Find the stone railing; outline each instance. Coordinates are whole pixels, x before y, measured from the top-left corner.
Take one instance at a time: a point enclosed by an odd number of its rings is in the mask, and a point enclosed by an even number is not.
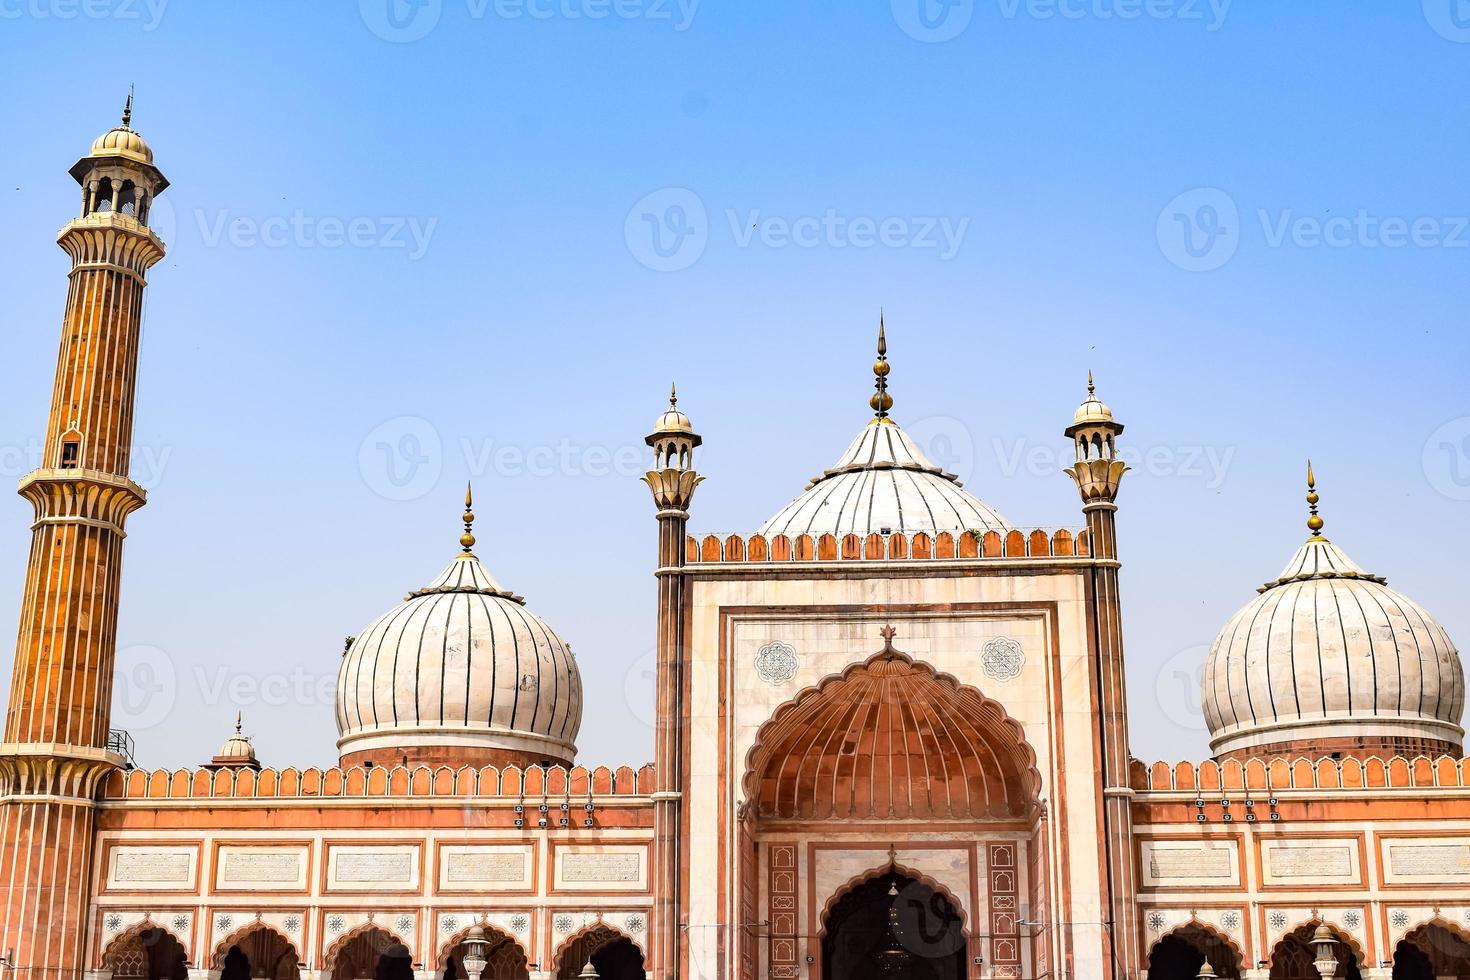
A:
[[[114,772],[103,787],[103,801],[193,799],[330,799],[466,797],[495,798],[508,802],[570,799],[574,801],[594,797],[641,797],[654,792],[654,770],[651,764],[640,768],[532,767],[527,769],[398,767],[263,770],[237,769]]]
[[[773,536],[707,535],[700,539],[690,535],[686,540],[686,562],[691,565],[845,561],[1052,559],[1084,558],[1089,555],[1088,532],[1034,530],[940,533],[846,535],[840,539],[832,535]]]
[[[1135,759],[1131,766],[1131,786],[1139,792],[1212,792],[1222,790],[1354,790],[1443,788],[1470,789],[1470,758],[1443,756],[1436,758],[1305,759],[1236,760],[1145,764]]]

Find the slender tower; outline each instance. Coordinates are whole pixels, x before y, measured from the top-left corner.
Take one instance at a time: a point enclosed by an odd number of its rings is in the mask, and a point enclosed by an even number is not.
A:
[[[70,172],[82,187],[80,215],[61,230],[57,240],[72,262],[42,467],[22,479],[19,491],[33,506],[35,517],[0,764],[0,948],[18,973],[36,980],[72,980],[81,976],[96,791],[102,780],[125,760],[110,748],[109,725],[124,521],[145,502],[145,492],[128,478],[145,273],[164,256],[164,245],[147,225],[154,198],[168,186],[147,144],[131,127],[131,95],[119,126],[103,134]]]
[[[1103,830],[1100,843],[1102,874],[1105,885],[1103,916],[1114,980],[1133,979],[1139,973],[1140,947],[1137,917],[1137,886],[1133,864],[1128,733],[1118,577],[1119,566],[1116,533],[1116,500],[1127,465],[1118,458],[1114,439],[1125,430],[1108,407],[1097,398],[1092,376],[1088,376],[1088,395],[1064,433],[1075,443],[1076,463],[1065,472],[1079,485],[1093,562],[1089,584],[1089,603],[1099,710],[1097,739],[1101,763],[1101,788],[1103,799]]]
[[[686,616],[685,547],[690,502],[702,478],[693,470],[693,450],[703,442],[686,415],[677,409],[677,391],[671,388],[669,405],[646,440],[654,455],[653,468],[643,477],[653,494],[659,528],[657,565],[658,597],[656,658],[655,833],[652,886],[656,899],[651,923],[649,972],[652,980],[675,980],[688,974],[681,962],[687,953],[677,915],[686,889],[683,883],[683,852],[688,835],[681,804],[684,779],[683,764],[687,727],[684,693]]]

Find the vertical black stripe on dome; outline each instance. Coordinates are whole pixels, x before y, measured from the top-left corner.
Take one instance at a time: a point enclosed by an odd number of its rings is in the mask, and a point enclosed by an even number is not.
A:
[[[917,497],[924,507],[931,528],[937,528],[937,519],[917,476],[910,471],[904,470],[903,474],[914,487]],[[895,476],[894,485],[895,495],[901,502],[901,495],[897,483],[897,479]]]
[[[940,479],[929,477],[929,486],[933,487],[939,496],[955,513],[956,529],[967,530],[973,527],[978,529],[987,530],[994,526],[993,522],[986,518],[976,505],[975,501],[961,489],[946,481]],[[960,505],[969,511],[968,516]]]
[[[472,696],[472,679],[474,659],[474,626],[473,622],[474,602],[469,594],[464,594],[466,619],[465,628],[465,687],[463,723],[465,727],[469,727],[469,720],[470,704]]]
[[[1344,640],[1342,648],[1346,686],[1346,708],[1350,715],[1354,711],[1352,674],[1352,651],[1347,641],[1347,629],[1340,596],[1334,584],[1329,581],[1329,589],[1337,615],[1338,624]],[[1370,629],[1369,634],[1369,654],[1370,666],[1374,672],[1376,688],[1376,658]],[[1324,715],[1327,695],[1324,677],[1323,688]],[[1377,713],[1376,696],[1374,701],[1373,714]],[[1364,625],[1367,630],[1366,615],[1364,617]],[[1321,645],[1319,636],[1319,651]],[[1314,594],[1319,590],[1314,590]]]
[[[382,630],[377,637],[377,644],[373,652],[373,673],[371,678],[372,686],[369,696],[373,709],[373,726],[378,726],[376,706],[376,678],[378,663],[382,659],[383,647],[393,627],[401,618],[411,615],[414,607],[413,603],[407,602],[401,605],[381,622]],[[367,657],[364,649],[364,656],[359,658],[357,677],[355,683],[357,688],[358,728],[364,727],[362,715],[361,673],[362,663]],[[394,660],[396,669],[397,643],[394,647]],[[395,702],[394,707],[394,723],[397,723]]]
[[[805,526],[799,529],[790,528],[795,531],[794,535],[788,531],[788,536],[793,536],[801,534],[811,534],[818,518],[825,510],[841,488],[845,486],[847,490],[847,495],[850,495],[855,481],[847,475],[843,475],[823,483],[824,488],[820,496],[814,498],[816,502],[811,512],[807,517]],[[846,502],[844,496],[844,502],[839,508],[836,520],[840,522],[841,511]]]
[[[1416,713],[1422,715],[1426,714],[1424,707],[1425,697],[1425,672],[1423,651],[1416,632],[1406,610],[1396,599],[1393,593],[1384,588],[1383,595],[1391,600],[1401,616],[1408,631],[1414,642],[1416,659],[1419,666],[1419,695]],[[1417,616],[1426,633],[1430,632],[1421,613]],[[1436,650],[1436,691],[1439,683],[1438,655]],[[1375,596],[1379,595],[1375,589]],[[1436,695],[1436,708],[1438,699]]]
[[[902,501],[902,495],[899,488],[897,475],[898,471],[888,469],[887,473],[893,497],[897,523],[900,528],[908,527],[908,522],[905,517]],[[871,509],[867,526],[872,527]]]
[[[505,631],[509,634],[513,648],[518,647],[514,626],[508,607],[515,605],[511,600],[499,599],[492,603],[505,621]],[[492,670],[490,721],[491,728],[496,726],[495,715],[503,706],[495,676],[496,670]],[[505,728],[514,729],[515,705],[514,692],[518,685],[518,659],[517,661],[517,674],[512,683],[512,702],[511,717]],[[501,638],[497,635],[493,641],[496,654],[491,658],[497,669],[502,649]]]
[[[535,635],[538,625],[545,639],[546,629],[535,616],[529,616],[522,607],[518,606],[514,609],[521,619],[535,655],[536,667],[536,697],[533,704],[532,716],[529,726],[530,731],[537,731],[536,725],[539,718],[539,711],[543,695],[541,687],[542,675],[542,667],[540,653],[541,645],[536,642]]]
[[[1377,607],[1388,627],[1394,650],[1394,659],[1398,677],[1398,693],[1395,711],[1401,715],[1404,710],[1404,688],[1402,672],[1402,664],[1404,652],[1399,640],[1399,632],[1395,627],[1393,619],[1383,603],[1387,590],[1380,591],[1370,586],[1366,586],[1360,591],[1367,594]],[[1394,604],[1415,643],[1416,657],[1418,656],[1418,642],[1403,610]],[[1417,700],[1420,707],[1416,708],[1416,713],[1422,713],[1423,689],[1423,670],[1421,661],[1419,670],[1420,682],[1420,691]],[[1365,615],[1365,626],[1371,638],[1371,631]]]
[[[1265,611],[1267,603],[1262,603],[1252,620],[1246,643],[1242,653],[1244,684],[1252,724],[1256,724],[1259,720],[1255,704],[1255,699],[1251,676],[1252,672],[1249,657],[1251,646],[1250,639],[1254,634],[1261,615]],[[1274,694],[1270,681],[1271,674],[1270,663],[1270,648],[1271,626],[1275,611],[1281,600],[1279,596],[1265,622],[1266,634],[1265,650],[1263,657],[1266,680],[1266,688],[1272,720],[1277,717]]]
[[[1231,637],[1224,649],[1225,654],[1224,675],[1224,687],[1231,714],[1230,727],[1238,726],[1242,721],[1236,708],[1235,697],[1237,686],[1231,682],[1231,665],[1236,656],[1237,647],[1241,650],[1240,657],[1242,681],[1238,688],[1245,689],[1248,681],[1245,657],[1245,648],[1249,640],[1249,627],[1247,627],[1245,643],[1238,646],[1237,641],[1240,635],[1241,626],[1246,623],[1247,618],[1243,610],[1235,615],[1232,621],[1233,628]],[[1218,685],[1216,694],[1218,711]],[[1248,708],[1250,698],[1247,693]],[[1252,710],[1252,723],[1255,715]]]
[[[440,726],[444,723],[445,690],[447,682],[447,651],[449,632],[448,624],[450,617],[445,615],[444,640],[441,645],[440,660],[440,678],[438,688],[438,717]],[[425,607],[424,624],[420,634],[418,656],[415,661],[421,663],[429,623],[442,600],[446,598],[446,593],[435,596]],[[414,691],[416,722],[422,723],[423,719],[420,702],[422,687],[416,683]],[[452,605],[453,595],[447,594]]]
[[[1350,596],[1359,611],[1369,643],[1369,656],[1373,679],[1373,693],[1371,713],[1376,716],[1381,706],[1378,680],[1379,674],[1379,664],[1373,631],[1361,597],[1362,590],[1350,588],[1345,585],[1343,590]],[[1396,683],[1397,698],[1396,712],[1402,712],[1402,674],[1396,633],[1390,628],[1390,638],[1394,646],[1394,661],[1399,674]],[[1341,618],[1341,604],[1337,583],[1328,583],[1334,596],[1338,601],[1340,621],[1343,625],[1345,659],[1351,664],[1350,650],[1347,645],[1345,624]],[[1354,709],[1351,699],[1351,687],[1349,687],[1350,696],[1348,705],[1349,713]]]

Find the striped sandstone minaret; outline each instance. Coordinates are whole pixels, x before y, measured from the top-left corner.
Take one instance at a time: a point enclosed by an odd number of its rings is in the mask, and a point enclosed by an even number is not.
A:
[[[671,388],[670,403],[646,441],[654,453],[653,468],[643,477],[653,494],[658,520],[658,596],[656,664],[655,829],[651,887],[656,900],[651,925],[648,969],[651,980],[676,980],[689,975],[678,915],[687,891],[682,877],[689,836],[682,807],[683,761],[688,728],[684,700],[686,584],[682,571],[690,502],[702,478],[693,469],[693,450],[702,443],[687,415],[677,409],[677,392]]]
[[[120,126],[103,135],[70,171],[82,188],[80,216],[63,227],[57,242],[73,260],[42,467],[21,480],[20,492],[34,507],[33,533],[0,764],[0,948],[18,973],[34,980],[73,980],[81,975],[94,816],[93,801],[99,783],[124,760],[108,746],[122,544],[126,517],[146,502],[143,490],[128,478],[145,273],[164,256],[164,245],[147,225],[154,197],[168,186],[144,140],[131,129],[131,95]]]
[[[1076,463],[1066,471],[1076,482],[1081,493],[1094,565],[1091,570],[1088,603],[1099,716],[1096,722],[1102,797],[1101,873],[1104,884],[1102,918],[1113,980],[1130,980],[1139,974],[1141,953],[1138,927],[1137,884],[1134,872],[1128,736],[1116,536],[1116,499],[1122,477],[1128,468],[1118,457],[1114,439],[1125,429],[1096,395],[1092,377],[1089,373],[1088,394],[1064,434],[1075,441]]]

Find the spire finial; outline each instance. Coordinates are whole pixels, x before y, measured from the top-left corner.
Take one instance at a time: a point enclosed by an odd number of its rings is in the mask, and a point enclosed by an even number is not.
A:
[[[878,356],[874,364],[875,382],[876,393],[870,398],[870,406],[874,409],[876,420],[884,422],[893,403],[892,397],[887,392],[887,383],[886,379],[890,369],[886,355],[887,349],[885,331],[884,314],[880,307],[880,322],[877,347]]]
[[[465,502],[465,510],[462,516],[464,524],[464,531],[460,538],[460,543],[463,549],[463,554],[467,555],[471,554],[476,539],[472,532],[472,528],[475,517],[472,508],[472,484],[467,483]]]
[[[1092,370],[1089,369],[1088,374],[1088,392],[1089,398],[1095,398],[1095,384]]]
[[[1309,516],[1307,525],[1314,538],[1320,538],[1325,522],[1318,512],[1318,505],[1320,498],[1316,490],[1314,470],[1309,458],[1307,465],[1307,475],[1308,493],[1306,499],[1309,505]]]
[[[242,734],[242,712],[237,710],[237,716],[235,728],[235,732],[238,737]]]
[[[676,383],[671,383],[670,404],[670,408],[675,408],[677,405],[677,392]]]
[[[132,106],[135,86],[130,84],[129,94],[128,94],[122,116],[121,124],[123,129],[130,129],[132,113]]]

